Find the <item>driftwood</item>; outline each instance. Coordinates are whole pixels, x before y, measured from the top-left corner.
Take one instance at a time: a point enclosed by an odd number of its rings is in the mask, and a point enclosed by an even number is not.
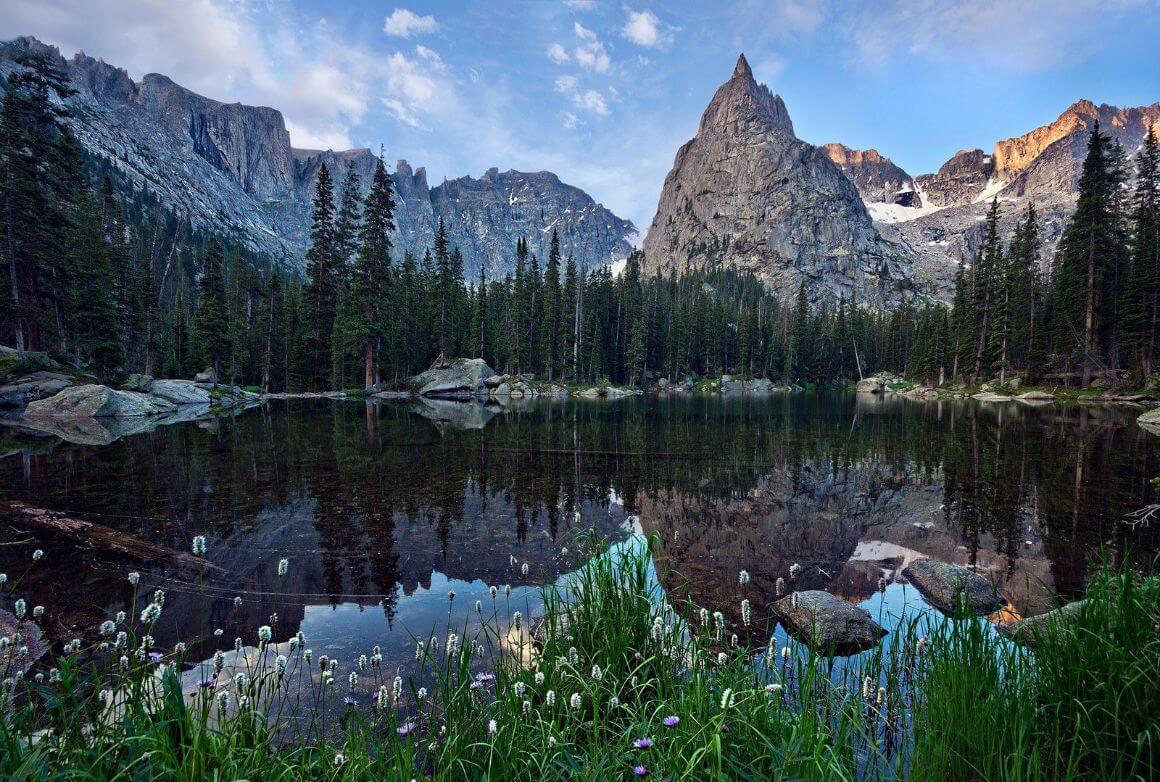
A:
[[[120,531],[97,523],[69,517],[59,512],[33,507],[20,502],[12,501],[0,505],[11,512],[13,523],[39,531],[64,537],[92,547],[122,555],[147,564],[162,563],[183,569],[197,571],[208,570],[225,574],[224,569],[201,558],[147,541],[130,533]]]

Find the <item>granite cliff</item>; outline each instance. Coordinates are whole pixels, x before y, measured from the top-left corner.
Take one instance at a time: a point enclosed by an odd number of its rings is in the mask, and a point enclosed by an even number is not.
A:
[[[197,229],[218,232],[283,265],[301,267],[309,234],[312,190],[321,163],[325,161],[339,183],[347,165],[354,165],[367,189],[376,157],[370,149],[327,151],[294,148],[281,113],[273,108],[221,102],[196,94],[160,74],[147,74],[137,83],[125,71],[80,52],[67,61],[56,48],[28,36],[0,46],[0,90],[14,66],[13,57],[21,51],[39,52],[51,58],[68,73],[78,93],[69,100],[74,131],[87,152],[110,162],[132,187],[151,194]],[[464,254],[466,276],[473,279],[482,265],[492,277],[513,269],[516,238],[526,237],[534,254],[546,256],[553,227],[559,232],[563,251],[590,267],[627,257],[636,228],[549,172],[487,171],[481,178],[463,177],[429,188],[424,170],[399,160],[393,175],[398,203],[396,246],[421,255],[430,245],[440,217],[446,222],[451,240]]]

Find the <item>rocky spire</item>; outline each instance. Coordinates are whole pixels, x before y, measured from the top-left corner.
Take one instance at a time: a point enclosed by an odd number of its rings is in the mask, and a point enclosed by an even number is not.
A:
[[[743,53],[739,58],[731,78],[719,87],[701,118],[701,133],[711,126],[732,129],[728,132],[738,132],[756,123],[768,130],[778,129],[792,136],[794,132],[791,120],[781,98],[771,93],[767,86],[757,83]]]
[[[752,80],[753,76],[751,69],[743,52],[739,57],[733,73],[733,79],[742,78]]]

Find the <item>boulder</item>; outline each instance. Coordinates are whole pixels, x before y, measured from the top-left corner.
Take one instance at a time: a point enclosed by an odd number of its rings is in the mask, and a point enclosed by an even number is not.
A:
[[[1009,402],[1013,400],[1012,396],[990,392],[981,392],[973,395],[972,398],[978,401],[996,403],[1005,402]]]
[[[749,382],[749,392],[758,394],[769,393],[773,388],[772,381],[766,378],[759,378]]]
[[[1147,431],[1153,434],[1160,435],[1160,408],[1157,408],[1143,414],[1137,418],[1137,423]]]
[[[24,414],[28,418],[46,417],[51,418],[121,417],[151,416],[174,411],[176,406],[166,400],[135,392],[114,390],[102,385],[91,384],[69,387],[50,397],[29,403]]]
[[[742,393],[746,390],[744,381],[730,379],[725,381],[724,377],[721,386],[721,393],[726,394],[737,394]]]
[[[818,652],[842,655],[855,654],[875,646],[888,632],[871,618],[869,613],[863,609],[821,590],[808,590],[794,593],[774,603],[773,610],[786,630]]]
[[[601,389],[593,387],[589,388],[586,388],[578,392],[578,396],[586,398],[593,398],[601,396]]]
[[[410,379],[408,385],[421,396],[443,397],[468,396],[486,392],[485,380],[496,374],[483,359],[456,359],[439,366],[434,367]]]
[[[36,662],[48,652],[49,647],[38,625],[28,619],[20,620],[11,612],[0,609],[0,637],[10,638],[18,632],[22,638],[20,644],[14,643],[0,648],[0,671],[6,676],[14,676],[17,672],[27,673]],[[26,653],[21,650],[27,648]]]
[[[488,389],[494,389],[511,380],[511,376],[507,374],[495,374],[484,379],[484,384]]]
[[[212,368],[208,368],[205,370],[194,375],[194,382],[200,383],[217,384],[218,380],[216,371]]]
[[[1016,398],[1021,401],[1050,401],[1056,399],[1053,394],[1039,390],[1031,390],[1017,396]]]
[[[0,407],[19,408],[30,402],[53,396],[74,383],[73,377],[59,372],[42,370],[23,375],[0,387]]]
[[[209,390],[191,381],[183,380],[157,380],[152,382],[150,394],[154,396],[176,405],[195,404],[208,404],[213,400]]]
[[[1007,604],[997,592],[991,582],[979,574],[960,566],[931,559],[920,559],[907,566],[902,573],[932,605],[945,613],[954,614],[964,610],[973,614],[990,614]]]
[[[545,396],[564,397],[568,396],[568,389],[564,386],[553,383],[548,383],[540,388],[538,392],[540,396]]]
[[[147,374],[133,373],[128,376],[120,386],[120,390],[140,392],[145,393],[149,392],[153,382],[153,377]]]
[[[1032,647],[1040,635],[1052,628],[1068,626],[1076,621],[1086,601],[1081,600],[1069,603],[1059,608],[1040,615],[1010,622],[1002,622],[997,625],[997,629],[1005,635],[1015,641]]]
[[[883,394],[885,389],[885,383],[881,378],[875,377],[861,379],[856,385],[856,392],[862,394]]]

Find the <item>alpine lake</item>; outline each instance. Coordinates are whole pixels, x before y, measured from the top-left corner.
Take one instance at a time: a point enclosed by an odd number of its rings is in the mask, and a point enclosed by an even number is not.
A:
[[[1088,405],[910,401],[901,397],[804,392],[746,396],[640,396],[617,399],[514,399],[507,405],[437,401],[272,400],[233,415],[161,426],[94,445],[90,438],[6,431],[0,470],[0,572],[23,574],[22,592],[30,605],[45,606],[47,639],[57,650],[72,637],[95,638],[100,623],[118,611],[139,611],[148,592],[165,590],[165,611],[152,632],[158,649],[188,645],[186,678],[192,685],[216,650],[254,644],[258,626],[270,625],[275,645],[301,633],[306,646],[347,666],[377,645],[389,676],[413,670],[416,642],[517,610],[534,616],[543,584],[562,583],[592,555],[651,535],[655,576],[678,611],[689,602],[722,612],[729,627],[759,652],[772,634],[785,638],[769,612],[780,577],[799,589],[822,589],[860,605],[889,630],[906,613],[938,614],[900,573],[908,563],[927,557],[972,567],[996,584],[1007,604],[993,620],[1036,615],[1082,592],[1086,576],[1099,561],[1131,559],[1148,568],[1159,547],[1155,528],[1130,523],[1126,515],[1156,500],[1160,439],[1137,426],[1133,409]],[[206,538],[206,565],[196,570],[137,560],[26,528],[12,516],[12,501],[81,519],[186,554],[196,535]],[[754,619],[742,622],[738,582],[744,569]],[[346,707],[370,704],[370,677]],[[43,560],[28,568],[32,550],[43,549]],[[137,590],[127,576],[141,572]]]

